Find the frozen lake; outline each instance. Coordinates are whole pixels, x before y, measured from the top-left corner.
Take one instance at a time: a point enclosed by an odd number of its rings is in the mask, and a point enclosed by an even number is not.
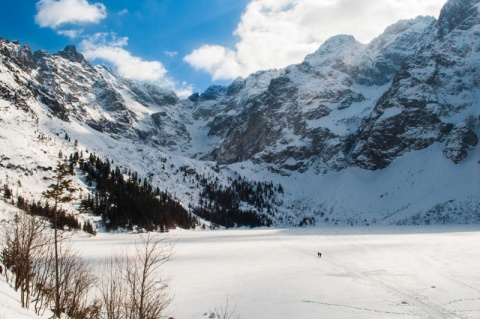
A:
[[[171,278],[174,300],[170,308],[170,314],[177,319],[194,319],[207,318],[210,313],[228,302],[232,309],[236,306],[235,314],[244,319],[261,318],[283,319],[321,318],[480,318],[480,225],[470,226],[364,227],[349,227],[197,231],[175,231],[169,234],[176,243],[174,260],[166,264],[165,271]],[[134,241],[137,235],[131,234],[100,234],[91,238],[76,239],[76,245],[82,246],[82,254],[94,262],[111,254],[113,250],[122,250],[126,243]],[[317,258],[317,252],[321,252],[323,257]]]

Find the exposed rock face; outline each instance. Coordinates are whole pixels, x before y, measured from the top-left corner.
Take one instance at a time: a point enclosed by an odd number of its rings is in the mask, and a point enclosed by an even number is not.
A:
[[[444,154],[457,164],[465,158],[475,144],[474,132],[461,125],[449,132],[457,120],[461,123],[470,112],[479,111],[475,93],[478,88],[480,50],[478,1],[450,1],[443,9],[438,22],[423,37],[423,46],[404,65],[396,74],[392,84],[376,105],[371,115],[365,119],[359,130],[357,143],[352,153],[352,163],[366,169],[382,169],[397,157],[407,152],[425,148],[436,142],[440,142],[447,138]]]
[[[36,65],[34,60],[30,49],[28,45],[21,46],[19,42],[17,41],[4,40],[3,38],[0,38],[0,53],[5,61],[3,61],[7,66],[9,63],[13,63],[20,67],[23,70],[28,72],[36,68]]]
[[[399,113],[395,113],[396,110],[386,109],[367,119],[361,127],[357,137],[357,144],[351,155],[351,163],[363,168],[372,170],[384,168],[390,164],[394,159],[408,152],[425,148],[440,140],[443,136],[444,125],[439,118],[423,110],[422,104],[417,107],[408,108]]]
[[[479,5],[477,0],[449,0],[442,9],[439,17],[438,30],[438,36],[442,37],[448,34],[456,29],[461,30],[467,30],[472,28],[479,23],[479,12],[478,14]]]
[[[447,139],[444,147],[443,152],[447,158],[451,160],[456,164],[458,164],[465,159],[468,155],[470,150],[471,152],[478,143],[478,138],[471,128],[469,128],[467,124],[461,123],[463,124],[458,125],[452,130]]]
[[[123,84],[131,90],[134,94],[134,99],[138,102],[148,107],[150,105],[171,106],[176,104],[179,102],[179,98],[177,96],[174,92],[169,90],[163,89],[153,84],[147,83],[138,82],[126,79],[121,79]]]
[[[89,63],[84,59],[83,55],[77,52],[75,46],[71,45],[68,45],[63,51],[59,51],[56,55],[60,56],[72,62],[81,63]]]
[[[402,66],[420,47],[422,42],[422,37],[426,30],[434,25],[436,19],[429,17],[420,17],[410,20],[402,20],[393,25],[389,26],[382,35],[376,38],[369,44],[361,61],[355,66],[351,72],[351,76],[359,83],[369,85],[384,85],[390,82],[395,74]]]
[[[199,96],[199,101],[208,101],[218,99],[216,98],[223,96],[226,92],[227,90],[228,89],[222,86],[211,86],[204,92]]]
[[[479,6],[478,1],[450,1],[445,6],[438,21],[430,17],[421,17],[411,20],[403,20],[387,28],[384,33],[367,45],[360,44],[352,36],[342,35],[329,39],[314,53],[306,57],[303,63],[280,70],[275,70],[254,74],[245,79],[238,78],[228,87],[212,87],[194,100],[197,117],[208,121],[209,136],[216,137],[218,141],[205,157],[223,164],[235,163],[249,159],[270,164],[276,169],[304,171],[311,168],[318,172],[343,169],[351,165],[371,170],[385,168],[394,160],[405,153],[426,148],[435,143],[451,143],[459,137],[456,128],[451,132],[453,126],[463,121],[468,114],[475,114],[475,94],[480,82]],[[461,149],[461,155],[452,155],[452,148],[446,153],[455,163],[464,159],[473,146],[473,130],[470,130],[468,141]]]
[[[182,114],[178,111],[179,99],[173,91],[166,90],[152,84],[136,82],[122,78],[106,67],[94,67],[78,52],[74,46],[68,46],[63,50],[53,55],[45,51],[37,51],[32,55],[28,46],[22,46],[17,42],[6,41],[0,40],[0,48],[3,63],[13,63],[32,76],[27,83],[23,83],[19,77],[18,84],[23,87],[25,92],[31,92],[37,99],[48,107],[53,115],[67,121],[74,117],[100,132],[104,132],[116,138],[140,139],[147,143],[151,142],[161,146],[184,146],[190,139],[184,123],[175,119]],[[174,113],[164,117],[172,120],[161,120],[161,129],[158,128],[159,120],[158,113],[163,112]],[[182,132],[182,134],[163,134],[167,132]],[[4,85],[2,90],[8,91],[8,85]],[[19,100],[19,94],[15,99]]]

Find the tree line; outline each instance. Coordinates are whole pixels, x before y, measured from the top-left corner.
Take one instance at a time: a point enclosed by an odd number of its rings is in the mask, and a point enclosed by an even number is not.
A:
[[[76,319],[159,319],[165,317],[165,310],[171,300],[167,290],[169,282],[160,276],[159,269],[163,264],[171,259],[173,246],[166,237],[149,234],[140,236],[133,253],[127,251],[124,255],[112,257],[103,267],[100,283],[90,266],[72,247],[66,237],[65,229],[59,222],[62,216],[61,205],[75,201],[74,194],[76,190],[73,185],[74,161],[59,161],[51,176],[46,178],[51,183],[42,194],[47,203],[27,212],[20,211],[12,220],[3,223],[2,232],[2,246],[0,259],[4,266],[6,279],[16,291],[20,291],[22,307],[29,308],[33,306],[36,313],[42,316],[45,311],[51,310],[54,318],[66,317]],[[32,215],[49,205],[50,209],[44,214]],[[11,190],[4,186],[4,195],[12,196]],[[92,297],[94,291],[100,292],[99,296]],[[49,229],[53,224],[53,232]]]
[[[21,195],[17,196],[17,200],[15,203],[13,193],[8,184],[4,184],[3,189],[3,194],[4,200],[10,200],[16,207],[30,215],[40,216],[46,218],[53,227],[54,222],[55,210],[47,201],[30,201],[22,196]],[[84,223],[83,227],[79,220],[73,214],[69,213],[63,209],[58,209],[57,214],[57,219],[58,227],[62,229],[66,228],[69,230],[77,230],[82,229],[87,232],[93,234],[95,233],[93,226],[90,222]]]
[[[43,202],[39,201],[35,202],[33,201],[29,201],[22,196],[18,196],[17,199],[16,206],[20,209],[31,215],[34,215],[44,217],[53,225],[55,212],[53,207],[47,202]],[[64,209],[60,209],[56,212],[58,213],[57,220],[58,228],[72,230],[77,230],[82,229],[82,225],[78,219],[72,214],[67,213]]]
[[[76,153],[69,159],[74,163],[78,163],[78,167],[86,176],[86,183],[92,187],[92,191],[81,201],[80,211],[89,212],[101,217],[107,230],[121,228],[132,230],[134,225],[149,231],[157,230],[162,232],[177,227],[188,229],[193,228],[199,223],[196,218],[166,191],[161,191],[158,187],[154,188],[148,183],[146,178],[142,180],[136,172],[127,171],[125,177],[119,167],[113,167],[109,160],[104,160],[92,153],[85,159]]]
[[[203,189],[197,206],[193,208],[193,212],[197,215],[210,221],[215,225],[220,225],[228,228],[245,226],[249,227],[272,226],[272,217],[276,211],[274,205],[277,195],[283,193],[283,188],[280,184],[276,186],[271,182],[264,182],[250,181],[240,176],[235,179],[229,179],[229,186],[222,185],[218,179],[211,181],[203,175],[200,180]]]

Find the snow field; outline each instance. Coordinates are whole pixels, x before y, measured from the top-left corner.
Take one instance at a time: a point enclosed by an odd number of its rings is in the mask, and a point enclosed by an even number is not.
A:
[[[228,303],[240,318],[357,318],[480,318],[480,273],[477,268],[480,263],[480,225],[467,226],[391,227],[344,227],[293,229],[272,229],[204,231],[174,231],[169,234],[175,243],[175,259],[166,265],[162,276],[171,277],[171,288],[174,298],[169,314],[178,319],[194,319],[207,318],[210,313]],[[123,250],[137,239],[137,234],[100,234],[93,238],[77,237],[75,243],[95,267],[115,251]],[[322,258],[317,258],[317,251],[322,252]]]

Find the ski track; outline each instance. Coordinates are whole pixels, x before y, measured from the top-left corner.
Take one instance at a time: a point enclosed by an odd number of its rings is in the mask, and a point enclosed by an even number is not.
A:
[[[420,255],[415,251],[414,246],[407,241],[405,241],[407,245],[411,248],[410,252],[412,256],[423,263],[427,265],[436,272],[442,277],[456,283],[461,286],[475,291],[476,292],[480,292],[480,290],[468,284],[453,277],[449,274],[441,271],[428,260]],[[466,298],[462,299],[456,299],[441,305],[443,307],[457,303],[462,302],[466,302],[471,301],[480,300],[480,298]],[[463,318],[457,314],[456,317]],[[461,312],[468,312],[465,310]]]
[[[453,277],[449,274],[439,270],[436,266],[432,265],[432,263],[426,259],[422,257],[417,253],[416,254],[415,250],[411,244],[407,241],[404,242],[411,248],[410,254],[418,260],[427,265],[434,270],[443,277],[448,279],[462,286],[476,291],[480,293],[480,289],[471,286]]]
[[[480,300],[480,298],[473,298],[469,299],[460,299],[451,301],[443,304],[442,306],[450,305],[455,303],[464,302]],[[466,311],[468,310],[463,310]]]
[[[389,311],[385,311],[373,309],[366,308],[353,306],[348,305],[336,304],[320,302],[315,301],[303,300],[303,302],[329,306],[340,307],[354,309],[364,311],[379,313],[385,314],[402,315],[408,315],[407,313],[393,312]]]
[[[413,294],[411,291],[402,287],[407,292],[405,293],[396,288],[385,283],[385,282],[374,279],[366,274],[344,265],[345,268],[348,269],[360,277],[365,279],[370,282],[374,283],[378,287],[380,287],[400,297],[405,300],[410,304],[414,306],[424,312],[428,314],[429,318],[439,319],[448,318],[448,317],[436,307],[428,304],[409,294]],[[334,260],[337,265],[341,265],[341,264]]]
[[[402,288],[407,292],[405,293],[394,287],[389,285],[382,281],[377,280],[367,275],[368,271],[361,271],[347,265],[334,258],[330,255],[326,259],[324,253],[322,258],[318,258],[317,256],[312,256],[312,252],[297,248],[278,241],[280,245],[292,250],[296,250],[313,258],[318,259],[324,262],[330,263],[351,273],[365,280],[375,287],[379,287],[395,295],[400,297],[424,313],[428,315],[428,318],[435,319],[444,319],[456,317],[463,318],[457,314],[449,313],[445,313],[446,310],[442,311],[439,306],[430,305],[420,300],[417,297],[409,295],[415,293],[403,287]],[[330,306],[334,306],[355,309],[380,313],[400,315],[407,315],[407,313],[391,312],[353,306],[319,302],[315,301],[303,300],[303,302],[312,303]]]

